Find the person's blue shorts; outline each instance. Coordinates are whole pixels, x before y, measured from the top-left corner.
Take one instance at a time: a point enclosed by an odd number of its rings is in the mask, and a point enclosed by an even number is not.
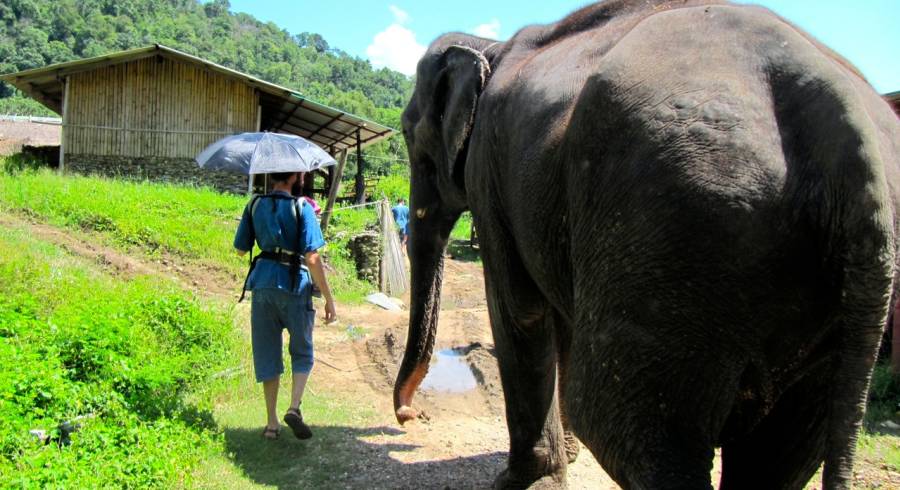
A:
[[[314,361],[312,332],[315,315],[311,300],[308,295],[294,295],[279,289],[258,289],[252,291],[251,320],[251,336],[255,375],[257,382],[270,380],[280,376],[284,370],[282,355],[282,330],[286,328],[290,334],[289,351],[291,358],[292,372],[308,374],[312,369]]]

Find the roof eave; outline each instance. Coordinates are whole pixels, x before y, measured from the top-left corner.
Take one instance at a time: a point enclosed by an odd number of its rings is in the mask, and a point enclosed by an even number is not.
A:
[[[364,128],[368,132],[374,134],[365,139],[362,146],[368,146],[384,139],[395,133],[395,129],[307,98],[298,91],[269,82],[161,44],[152,45],[86,59],[70,61],[14,73],[0,75],[0,80],[10,83],[56,112],[61,112],[61,103],[54,100],[35,86],[35,82],[52,85],[54,81],[61,84],[67,75],[159,55],[176,60],[194,64],[229,77],[236,78],[262,92],[290,101],[297,100],[322,111],[341,115],[341,119],[344,123]],[[342,140],[343,146],[352,146]]]

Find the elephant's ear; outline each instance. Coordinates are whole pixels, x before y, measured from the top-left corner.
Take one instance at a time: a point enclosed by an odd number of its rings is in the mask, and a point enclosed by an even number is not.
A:
[[[457,173],[457,166],[463,163],[460,159],[472,130],[477,103],[490,72],[490,65],[484,56],[476,50],[462,46],[451,46],[444,54],[444,67],[436,91],[436,107],[442,107],[440,127],[442,139],[444,143],[450,177],[461,177]]]

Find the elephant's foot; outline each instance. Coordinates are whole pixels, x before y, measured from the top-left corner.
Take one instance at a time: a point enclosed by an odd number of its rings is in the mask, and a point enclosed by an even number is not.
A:
[[[580,450],[580,444],[578,440],[571,431],[564,431],[564,443],[565,451],[568,463],[572,463],[576,461],[578,455]]]
[[[564,469],[553,474],[540,477],[531,476],[525,477],[520,477],[515,475],[507,468],[502,471],[495,479],[493,487],[496,490],[517,490],[521,489],[538,490],[563,489],[567,488],[566,474]]]
[[[496,478],[494,484],[494,489],[548,489],[565,488],[567,468],[563,453],[559,448],[555,451],[545,447],[536,447],[528,454],[510,458],[508,465]]]

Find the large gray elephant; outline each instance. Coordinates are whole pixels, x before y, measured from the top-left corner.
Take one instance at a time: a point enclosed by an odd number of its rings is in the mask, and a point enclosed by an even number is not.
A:
[[[625,488],[709,488],[714,449],[722,447],[721,488],[802,488],[824,461],[825,488],[847,488],[870,375],[886,315],[894,268],[900,122],[851,64],[766,9],[708,1],[616,0],[589,6],[552,25],[527,27],[505,43],[461,34],[446,34],[433,42],[418,65],[415,92],[402,118],[411,164],[411,225],[412,305],[407,347],[394,390],[395,412],[400,423],[417,416],[410,400],[428,368],[438,320],[444,249],[459,214],[470,208],[480,235],[491,323],[505,396],[510,443],[508,466],[495,480],[498,488],[565,484],[566,465],[563,419],[614,479]]]

